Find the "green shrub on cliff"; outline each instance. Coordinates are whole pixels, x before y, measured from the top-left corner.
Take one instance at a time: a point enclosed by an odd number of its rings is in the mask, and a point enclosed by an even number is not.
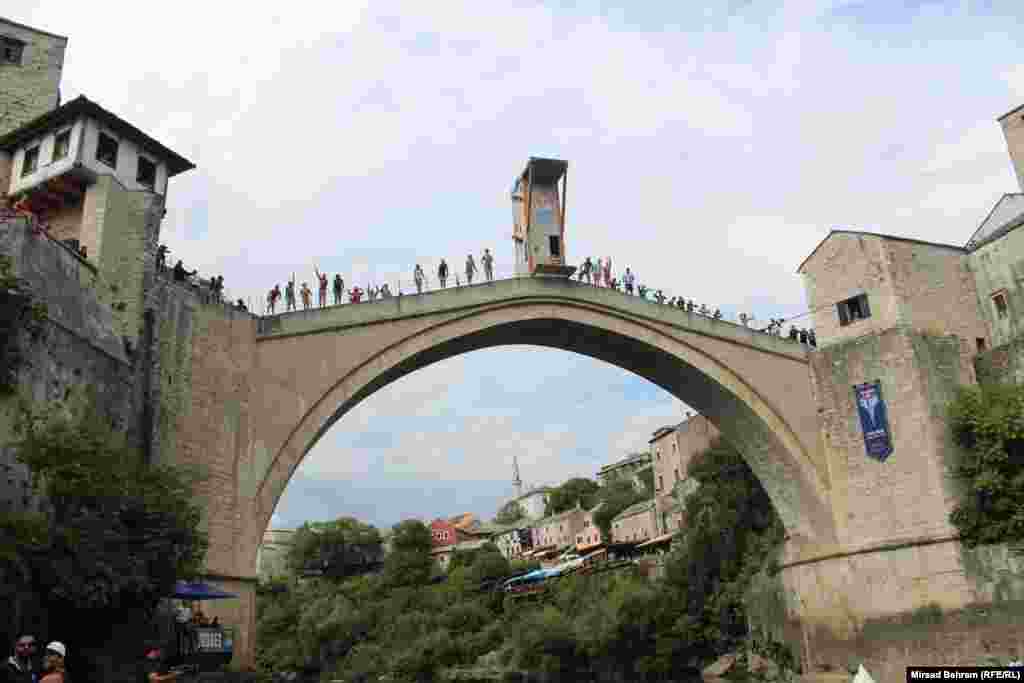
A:
[[[949,518],[960,532],[963,543],[969,547],[985,544],[1024,541],[1024,385],[988,385],[980,387],[962,388],[949,408],[949,422],[953,437],[961,449],[953,468],[954,475],[961,485],[959,500]]]

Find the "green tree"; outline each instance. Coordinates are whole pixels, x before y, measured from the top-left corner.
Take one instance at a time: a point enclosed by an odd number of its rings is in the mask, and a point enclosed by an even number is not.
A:
[[[547,501],[545,515],[557,514],[572,509],[579,503],[583,509],[591,509],[598,501],[600,487],[595,481],[585,478],[572,478],[550,492]]]
[[[287,558],[288,566],[295,572],[314,570],[322,572],[324,576],[337,579],[364,571],[376,565],[382,557],[381,536],[376,528],[351,517],[342,517],[329,522],[307,522],[295,532]]]
[[[419,520],[405,520],[393,526],[391,537],[391,551],[384,560],[384,575],[386,584],[392,587],[427,585],[433,572],[433,560],[430,553],[432,546],[431,530]]]
[[[494,523],[505,526],[511,525],[525,518],[525,512],[520,504],[516,501],[510,501],[503,506],[498,512],[494,519]]]
[[[610,482],[600,489],[601,505],[593,515],[595,525],[600,529],[603,537],[607,539],[611,537],[611,525],[613,518],[630,506],[648,498],[641,490],[637,489],[631,479],[619,479]]]
[[[17,558],[13,564],[35,603],[52,625],[90,624],[90,628],[76,634],[82,680],[112,680],[118,667],[134,665],[132,653],[140,649],[161,598],[171,594],[176,579],[194,577],[202,570],[208,539],[200,528],[201,512],[193,491],[199,473],[166,465],[147,465],[114,427],[110,419],[96,411],[94,397],[78,394],[71,400],[33,412],[26,408],[20,423],[16,456],[32,470],[34,488],[46,496],[45,512],[24,523],[20,533],[0,538],[0,557]],[[117,655],[110,657],[112,643],[117,643]]]
[[[31,558],[37,587],[51,600],[66,607],[99,609],[135,605],[152,608],[161,597],[168,594],[177,578],[195,576],[200,572],[208,545],[206,534],[200,530],[201,512],[193,492],[200,477],[197,471],[172,466],[143,463],[140,454],[128,445],[109,420],[97,412],[92,398],[79,395],[65,404],[45,412],[25,410],[20,421],[16,456],[33,471],[35,488],[46,495],[52,509],[47,517],[48,537],[36,546],[20,549]]]
[[[653,497],[655,493],[654,472],[654,467],[647,467],[647,468],[639,472],[638,476],[644,488],[647,497]]]
[[[949,518],[957,528],[965,545],[972,547],[982,544],[1013,542],[1024,540],[1024,385],[991,385],[962,388],[949,409],[949,423],[955,441],[961,450],[952,470],[961,485],[959,500]]]
[[[688,475],[698,481],[699,487],[686,500],[685,510],[687,529],[680,548],[672,553],[667,566],[666,589],[676,594],[684,612],[676,621],[674,637],[685,640],[692,649],[706,654],[723,652],[738,644],[747,633],[743,596],[753,574],[783,539],[783,527],[765,491],[744,460],[728,442],[717,438],[706,450],[694,457],[688,468]]]

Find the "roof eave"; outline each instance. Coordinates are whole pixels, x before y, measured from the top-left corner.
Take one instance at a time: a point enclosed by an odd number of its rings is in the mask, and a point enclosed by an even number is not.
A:
[[[17,22],[4,17],[0,17],[0,21],[17,27],[54,38],[60,39],[66,42],[70,39],[66,36],[57,34],[42,30],[38,28]]]
[[[1007,112],[1001,116],[997,117],[997,121],[1001,122],[1004,119],[1020,111],[1024,110],[1024,104],[1021,104]]]
[[[0,150],[9,152],[41,133],[82,116],[88,116],[102,121],[135,139],[143,147],[159,154],[167,165],[169,178],[186,171],[196,168],[195,164],[172,150],[127,121],[103,108],[83,95],[80,96],[38,117],[0,138]]]

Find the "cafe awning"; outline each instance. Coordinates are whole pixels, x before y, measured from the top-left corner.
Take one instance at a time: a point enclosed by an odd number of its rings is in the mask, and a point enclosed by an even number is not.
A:
[[[676,532],[671,532],[666,534],[661,535],[642,543],[636,546],[638,548],[643,548],[649,546],[658,544],[663,543],[672,539]]]
[[[232,598],[238,598],[236,594],[226,592],[219,589],[204,582],[194,582],[176,581],[174,591],[171,597],[184,600],[210,600]]]

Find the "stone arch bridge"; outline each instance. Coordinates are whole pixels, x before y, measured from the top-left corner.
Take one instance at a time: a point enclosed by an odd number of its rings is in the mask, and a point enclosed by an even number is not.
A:
[[[648,379],[708,417],[747,460],[769,494],[788,531],[781,576],[787,623],[823,625],[831,633],[849,633],[866,615],[912,609],[937,596],[964,603],[974,589],[961,576],[950,590],[951,572],[958,572],[957,545],[948,534],[948,507],[943,496],[911,504],[849,493],[870,486],[894,489],[893,476],[939,492],[941,473],[927,457],[916,458],[906,449],[897,469],[865,465],[847,375],[836,371],[830,351],[812,352],[788,340],[631,296],[561,278],[525,277],[369,302],[298,311],[262,318],[216,306],[194,306],[165,337],[188,340],[179,352],[159,354],[176,368],[157,368],[159,390],[155,456],[204,465],[209,475],[201,489],[210,539],[207,576],[243,598],[212,606],[223,622],[241,625],[235,650],[242,666],[254,660],[256,550],[287,482],[319,438],[360,401],[414,370],[462,353],[500,345],[527,344],[557,348],[598,358]],[[884,344],[902,344],[901,332]],[[955,356],[960,346],[947,344]]]
[[[746,458],[768,492],[782,517],[794,548],[831,547],[836,540],[828,492],[829,484],[806,349],[792,341],[611,290],[560,278],[524,277],[361,303],[298,311],[260,318],[215,307],[199,307],[194,312],[188,382],[191,397],[174,416],[163,416],[160,451],[173,453],[176,460],[205,465],[211,477],[203,486],[211,544],[208,565],[211,577],[246,583],[256,576],[256,549],[290,477],[319,438],[360,401],[397,379],[427,365],[466,352],[500,345],[527,344],[558,348],[601,359],[652,381],[709,418]]]

